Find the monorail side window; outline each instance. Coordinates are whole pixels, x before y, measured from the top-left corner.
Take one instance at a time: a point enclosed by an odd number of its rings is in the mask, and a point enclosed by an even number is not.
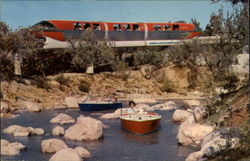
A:
[[[121,31],[121,25],[119,24],[113,24],[113,30],[116,31]]]
[[[161,31],[161,25],[154,25],[154,30],[157,31]]]
[[[101,29],[99,24],[93,24],[93,29],[98,31],[102,30]]]
[[[85,23],[84,26],[84,30],[90,29],[90,23]]]
[[[173,29],[174,31],[178,31],[179,29],[179,25],[173,25]]]
[[[163,31],[167,31],[171,30],[171,26],[167,24],[168,25],[163,25]]]
[[[130,24],[124,24],[123,26],[125,31],[131,31],[131,29]]]
[[[138,24],[133,24],[133,31],[139,31],[140,29]]]
[[[82,26],[79,22],[75,22],[77,23],[74,23],[74,29],[77,30],[82,30]]]

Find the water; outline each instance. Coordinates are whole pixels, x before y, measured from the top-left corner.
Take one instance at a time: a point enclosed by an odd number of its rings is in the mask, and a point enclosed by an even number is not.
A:
[[[41,152],[41,141],[50,138],[58,138],[64,140],[67,145],[72,148],[78,146],[82,146],[89,150],[92,153],[93,157],[85,159],[88,161],[184,161],[187,156],[192,152],[197,150],[193,148],[184,146],[178,146],[176,138],[178,127],[179,126],[172,122],[172,117],[173,111],[155,111],[162,115],[161,126],[159,130],[153,133],[141,136],[129,133],[121,129],[119,119],[107,120],[100,120],[109,127],[104,129],[104,138],[96,141],[81,142],[67,140],[60,136],[56,137],[52,136],[50,133],[57,124],[51,124],[49,121],[58,114],[62,112],[70,115],[75,118],[81,115],[94,117],[95,118],[99,118],[101,114],[106,113],[106,112],[87,113],[81,112],[78,110],[59,110],[57,111],[46,111],[38,113],[19,112],[20,116],[15,118],[1,118],[1,138],[13,142],[20,142],[26,146],[26,150],[15,156],[1,156],[1,160],[11,160],[18,161],[22,160],[27,161],[47,161],[53,154],[46,154]],[[12,135],[3,133],[3,129],[14,124],[25,126],[31,126],[37,128],[42,128],[46,131],[44,136],[14,137]],[[61,125],[65,128],[67,128],[73,124]]]

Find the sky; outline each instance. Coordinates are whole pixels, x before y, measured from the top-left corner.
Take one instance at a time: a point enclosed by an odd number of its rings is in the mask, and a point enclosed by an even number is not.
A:
[[[0,0],[0,20],[6,23],[14,30],[20,27],[27,27],[37,23],[43,20],[71,20],[94,21],[121,22],[167,22],[182,21],[191,22],[191,18],[196,18],[200,22],[200,26],[204,29],[209,22],[210,17],[213,12],[217,12],[222,6],[226,14],[227,11],[232,12],[233,8],[231,2],[220,1],[216,3],[213,3],[209,0],[168,0],[154,1],[146,0],[148,1],[124,0],[85,0],[14,0]]]

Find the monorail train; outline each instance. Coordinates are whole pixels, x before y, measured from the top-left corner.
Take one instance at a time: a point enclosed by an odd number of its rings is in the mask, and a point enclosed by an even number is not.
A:
[[[33,26],[42,26],[42,32],[36,33],[36,37],[40,38],[43,42],[43,48],[63,48],[70,47],[70,43],[65,40],[72,39],[79,39],[82,33],[88,30],[92,30],[98,40],[102,40],[106,39],[110,40],[113,47],[127,47],[150,46],[163,46],[174,45],[179,43],[183,40],[192,38],[200,35],[202,33],[196,31],[195,25],[187,23],[183,21],[179,21],[172,23],[136,23],[114,22],[101,22],[79,21],[54,20],[50,20],[46,21],[41,21]]]

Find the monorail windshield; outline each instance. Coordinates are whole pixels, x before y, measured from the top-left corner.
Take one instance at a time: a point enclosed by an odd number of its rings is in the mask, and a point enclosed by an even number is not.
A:
[[[56,27],[51,23],[47,21],[42,21],[32,26],[32,28],[36,27],[40,27],[44,29],[55,29]]]

